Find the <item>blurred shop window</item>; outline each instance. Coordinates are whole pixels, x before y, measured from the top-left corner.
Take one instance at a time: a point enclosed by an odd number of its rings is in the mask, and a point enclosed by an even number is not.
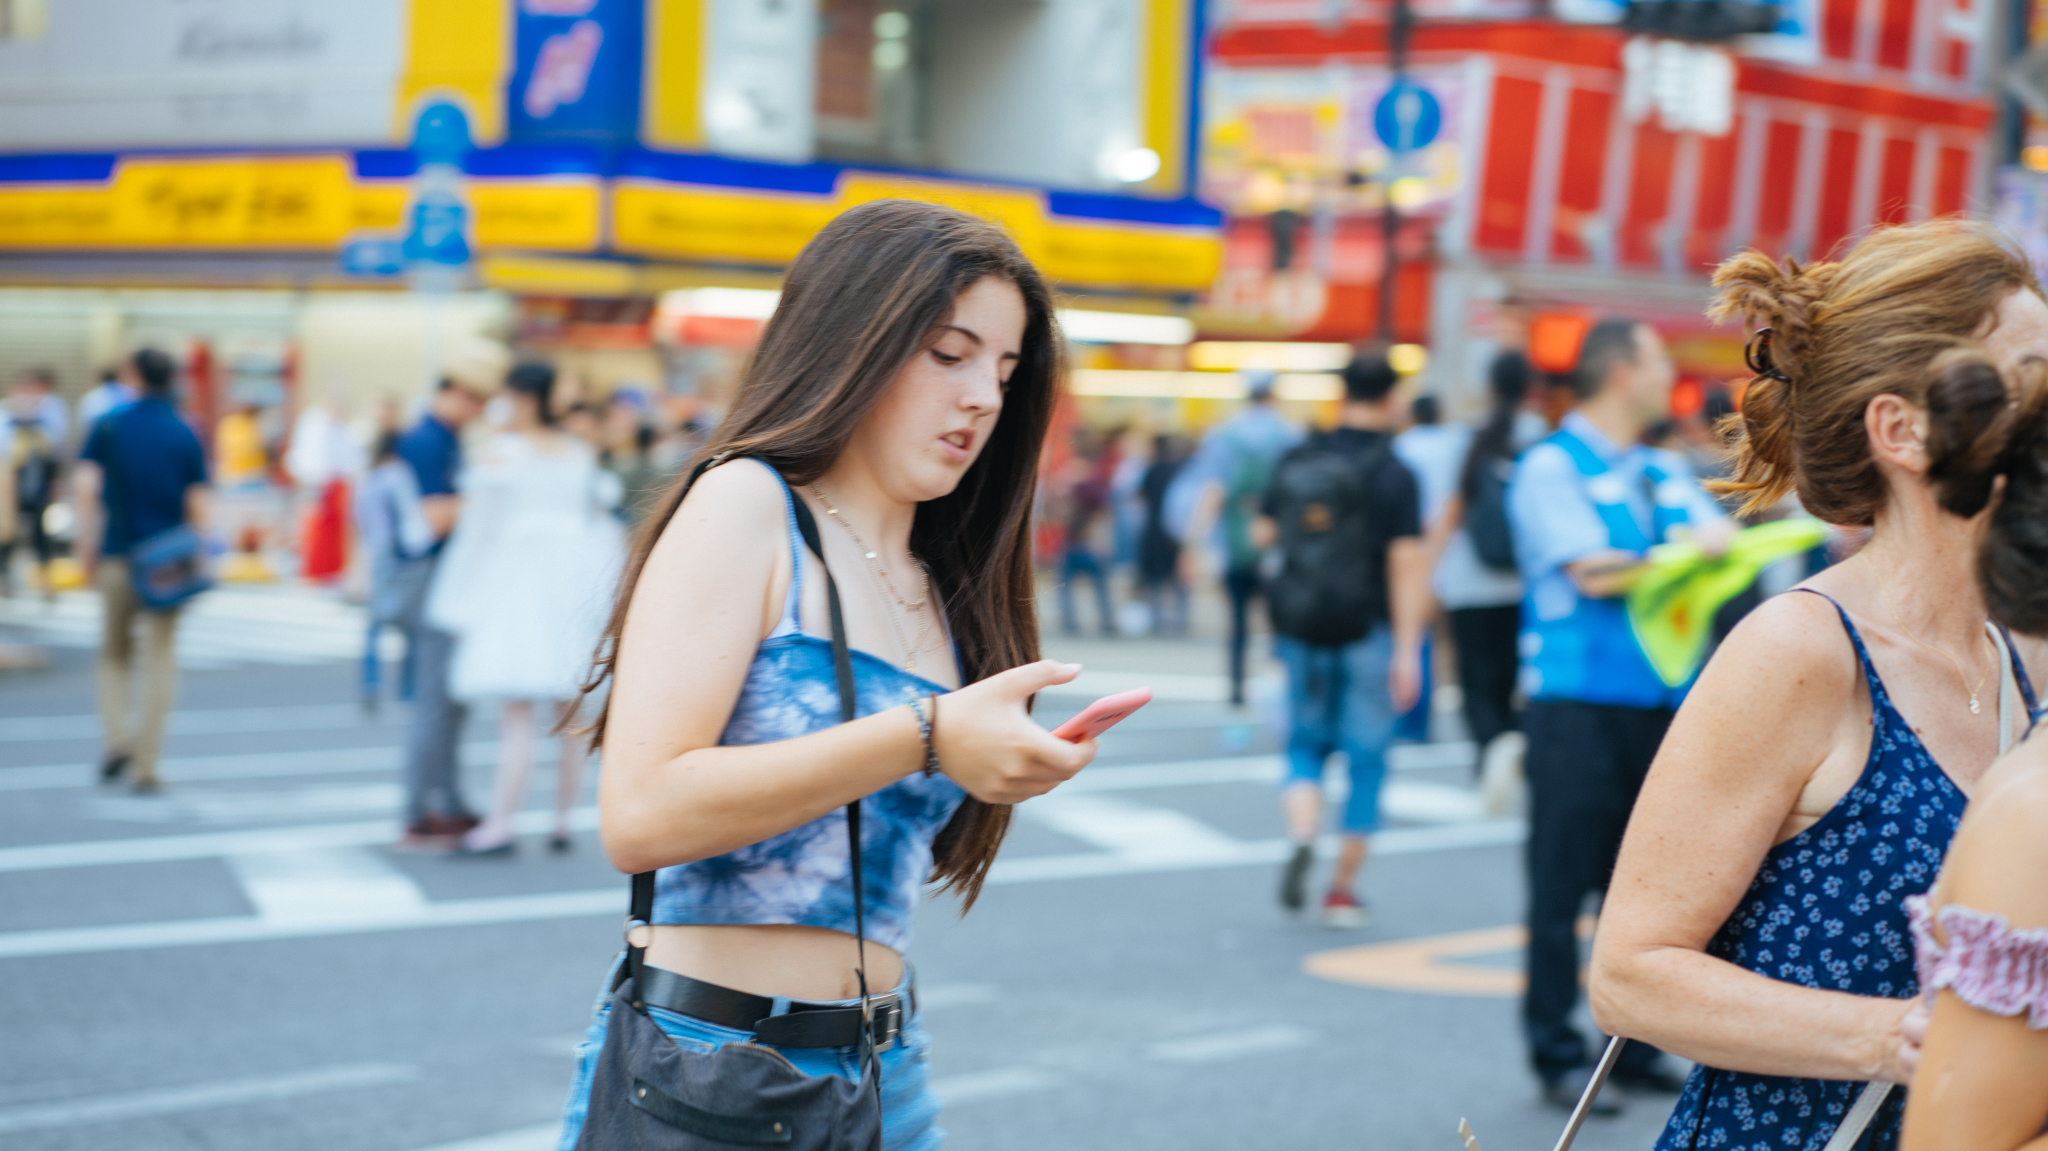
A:
[[[0,0],[0,41],[26,41],[40,38],[46,32],[48,19],[48,0]]]
[[[915,23],[909,13],[883,0],[821,0],[816,104],[819,153],[836,158],[887,160],[912,163],[923,161],[923,134],[917,98],[926,75],[916,53]]]
[[[933,168],[949,173],[1107,191],[1145,182],[1158,174],[1162,157],[1144,144],[1144,5],[1137,0],[817,0],[817,41],[810,101],[816,154],[831,159]]]
[[[0,0],[0,41],[22,41],[40,38],[47,29],[47,0]]]

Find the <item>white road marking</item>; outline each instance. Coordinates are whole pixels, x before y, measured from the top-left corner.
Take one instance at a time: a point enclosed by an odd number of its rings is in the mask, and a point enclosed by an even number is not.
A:
[[[371,846],[396,842],[400,827],[392,820],[371,821],[120,839],[108,839],[0,848],[0,872],[171,861],[305,848]],[[544,810],[521,812],[514,825],[523,835],[550,831],[553,818]],[[594,830],[598,825],[595,806],[571,809],[568,822],[572,831]]]
[[[425,919],[429,905],[418,885],[381,855],[364,847],[317,848],[234,855],[227,860],[262,921],[278,925],[381,923]]]
[[[1053,1089],[1061,1085],[1061,1078],[1048,1071],[1025,1067],[1014,1067],[950,1075],[931,1079],[929,1086],[943,1106],[950,1107],[983,1100]]]
[[[1005,859],[998,857],[988,875],[989,884],[1036,882],[1280,863],[1285,860],[1293,845],[1285,837],[1253,841],[1233,841],[1232,850],[1207,857],[1138,857],[1093,852]],[[1520,819],[1503,819],[1433,827],[1401,828],[1378,832],[1371,838],[1374,857],[1518,844],[1526,837],[1526,825]],[[1335,852],[1338,837],[1326,836],[1320,846],[1325,856]]]
[[[172,789],[186,783],[376,772],[397,772],[402,762],[402,748],[394,745],[199,756],[168,757],[160,760],[160,773]],[[80,763],[0,769],[0,791],[75,789],[96,789],[97,765]],[[471,741],[460,746],[464,766],[480,766],[495,763],[499,745],[494,741]],[[552,758],[543,750],[543,759]]]
[[[1381,794],[1382,813],[1389,817],[1420,823],[1447,824],[1471,822],[1484,817],[1484,802],[1480,794],[1469,788],[1434,782],[1396,779],[1384,783]]]
[[[430,902],[422,915],[409,915],[402,918],[276,922],[253,916],[209,918],[152,923],[0,933],[0,959],[314,937],[390,930],[552,920],[592,916],[622,917],[626,899],[624,884],[615,889]]]
[[[396,782],[258,791],[174,791],[156,796],[105,795],[86,798],[83,811],[89,818],[134,823],[166,823],[189,822],[225,824],[318,819],[398,810],[404,804],[404,789]]]
[[[0,933],[0,959],[296,938],[387,930],[552,920],[589,916],[620,917],[626,899],[624,885],[599,890],[430,902],[423,915],[343,922],[277,923],[252,916]],[[1243,842],[1226,857],[1133,857],[1094,852],[996,861],[987,882],[998,884],[1088,878],[1276,863],[1284,859],[1291,846],[1284,838]],[[1526,831],[1520,820],[1497,820],[1482,823],[1386,831],[1375,837],[1375,855],[1382,856],[1519,843]],[[530,831],[545,828],[546,812],[532,812],[521,818],[535,817]],[[237,836],[298,833],[225,833]],[[1334,841],[1325,841],[1324,851],[1334,850]]]
[[[307,1072],[117,1094],[107,1094],[0,1109],[0,1134],[110,1122],[296,1098],[308,1095],[412,1081],[419,1076],[416,1067],[379,1063],[340,1066]]]
[[[495,1134],[434,1145],[420,1151],[552,1151],[560,1139],[562,1131],[560,1122],[551,1122]]]
[[[230,734],[363,728],[377,725],[355,704],[322,704],[314,705],[174,710],[167,715],[167,733],[173,735]],[[98,739],[102,728],[98,714],[76,714],[72,715],[0,718],[0,742],[77,740]]]
[[[1159,1041],[1147,1046],[1147,1056],[1157,1061],[1186,1064],[1213,1062],[1307,1045],[1314,1039],[1314,1033],[1304,1028],[1287,1024],[1271,1024],[1208,1034]]]
[[[1074,681],[1042,689],[1041,695],[1059,697],[1071,696],[1093,698],[1149,686],[1157,701],[1228,703],[1230,686],[1228,676],[1219,674],[1174,673],[1149,673],[1103,670],[1084,670]],[[1277,677],[1265,676],[1247,681],[1247,694],[1254,696],[1270,682],[1277,682]]]
[[[177,637],[177,656],[181,668],[212,668],[251,664],[308,664],[360,657],[368,620],[362,607],[345,603],[330,593],[302,585],[283,584],[269,587],[221,587],[204,594],[183,610]],[[0,599],[0,623],[20,628],[35,642],[89,649],[98,646],[101,628],[99,599],[95,592],[78,591],[61,594],[53,605],[26,599]]]
[[[1217,858],[1234,854],[1242,842],[1183,812],[1107,796],[1053,792],[1017,806],[1017,814],[1066,835],[1129,859],[1161,861]]]

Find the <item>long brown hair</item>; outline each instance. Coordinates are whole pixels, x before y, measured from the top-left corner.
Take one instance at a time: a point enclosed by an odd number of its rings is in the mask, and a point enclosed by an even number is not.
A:
[[[1030,515],[1040,451],[1051,417],[1063,363],[1051,293],[1039,272],[1000,227],[957,210],[918,202],[884,199],[856,207],[837,217],[806,245],[788,271],[781,298],[727,414],[697,458],[751,455],[770,464],[795,486],[810,482],[831,468],[859,424],[903,367],[935,338],[960,293],[990,275],[1018,289],[1028,312],[1020,356],[986,447],[951,494],[918,505],[910,545],[925,560],[959,651],[963,682],[971,682],[1039,658],[1030,541]],[[968,798],[935,840],[933,878],[972,907],[1009,824],[1011,808]],[[584,695],[597,691],[614,673],[618,643],[648,555],[681,502],[695,461],[666,492],[638,531]],[[601,710],[590,730],[593,747],[602,745],[608,714]]]
[[[1887,498],[1885,482],[1870,454],[1863,414],[1872,398],[1888,393],[1925,406],[1936,358],[1970,340],[2014,290],[2043,291],[2025,257],[1988,227],[1959,218],[1874,231],[1838,262],[1774,261],[1758,251],[1746,251],[1720,264],[1712,280],[1720,294],[1710,313],[1715,320],[1738,316],[1773,329],[1768,353],[1778,375],[1759,375],[1746,387],[1740,414],[1728,422],[1737,433],[1734,477],[1708,485],[1716,490],[1748,493],[1745,514],[1766,508],[1795,488],[1805,509],[1828,523],[1869,526]]]

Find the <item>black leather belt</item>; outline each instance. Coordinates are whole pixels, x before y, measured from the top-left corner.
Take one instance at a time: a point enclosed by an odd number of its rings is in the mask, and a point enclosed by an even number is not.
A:
[[[863,1013],[862,1007],[792,1000],[785,1015],[773,1015],[774,999],[747,993],[650,966],[641,966],[635,1006],[653,1006],[752,1034],[764,1045],[800,1048],[854,1047],[860,1042]],[[885,1051],[896,1045],[907,1016],[915,1013],[914,985],[907,998],[891,993],[870,996],[868,1029],[876,1051]]]

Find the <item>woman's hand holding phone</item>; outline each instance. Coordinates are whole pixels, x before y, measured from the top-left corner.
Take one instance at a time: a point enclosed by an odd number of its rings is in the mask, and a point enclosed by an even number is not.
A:
[[[1080,771],[1095,755],[1094,743],[1062,740],[1033,722],[1025,709],[1026,699],[1048,687],[1069,682],[1081,671],[1080,665],[1043,660],[1005,671],[940,697],[933,737],[940,770],[974,797],[990,804],[1012,804],[1048,792]]]

